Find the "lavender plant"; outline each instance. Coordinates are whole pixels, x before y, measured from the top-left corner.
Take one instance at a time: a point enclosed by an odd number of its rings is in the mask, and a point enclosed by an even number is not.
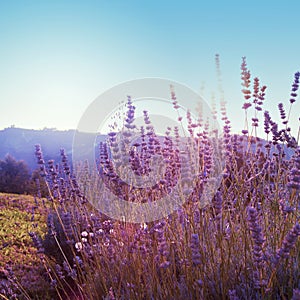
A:
[[[197,148],[198,170],[193,166],[181,168],[177,146],[180,139],[177,128],[167,128],[163,140],[156,134],[148,113],[144,112],[145,126],[139,129],[140,139],[131,148],[130,141],[134,131],[134,105],[128,97],[124,139],[117,142],[117,131],[112,131],[108,136],[107,141],[99,145],[99,173],[95,174],[85,162],[80,167],[76,177],[72,171],[65,152],[61,151],[61,164],[55,165],[53,161],[44,162],[40,145],[36,145],[36,154],[42,177],[46,180],[49,191],[48,234],[41,240],[35,233],[31,233],[58,299],[298,299],[300,286],[300,244],[299,240],[300,178],[300,154],[299,139],[294,138],[289,125],[293,104],[296,100],[299,83],[299,71],[294,76],[288,113],[282,103],[278,106],[282,125],[276,124],[268,111],[263,110],[266,86],[261,86],[259,78],[254,78],[251,88],[251,75],[244,57],[241,65],[245,116],[245,125],[241,135],[232,134],[224,103],[221,108],[224,134],[218,144],[224,155],[224,167],[222,181],[214,195],[211,205],[201,203],[200,198],[217,162],[212,159],[215,146],[203,119],[194,120],[187,114],[189,133],[185,145],[188,158]],[[105,187],[124,200],[141,203],[154,201],[169,193],[180,181],[181,189],[174,197],[182,197],[192,180],[195,188],[181,208],[161,220],[138,224],[109,219],[91,205],[94,197],[107,197]],[[148,188],[128,187],[119,175],[124,173],[121,160],[125,153],[136,177],[149,174],[151,167],[151,158],[155,155],[160,155],[167,165],[155,185]],[[266,136],[265,140],[258,138],[256,128],[263,125]],[[175,109],[179,108],[175,92],[171,87],[171,98]],[[250,125],[248,121],[251,106],[254,110]],[[288,156],[287,148],[293,153],[292,157]],[[173,130],[176,139],[170,138]]]

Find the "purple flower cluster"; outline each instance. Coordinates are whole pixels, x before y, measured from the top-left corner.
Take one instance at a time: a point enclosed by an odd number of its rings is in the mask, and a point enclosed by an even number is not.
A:
[[[168,246],[165,235],[165,229],[166,223],[162,221],[162,222],[157,223],[154,228],[155,231],[157,236],[158,246],[158,254],[156,258],[157,262],[159,263],[159,267],[163,269],[164,269],[170,266],[170,263],[168,259],[169,252],[168,250]]]
[[[200,247],[199,235],[197,234],[193,234],[192,233],[190,246],[191,250],[191,257],[193,264],[194,265],[196,266],[201,264],[201,260]]]
[[[277,261],[281,258],[288,258],[293,247],[295,246],[298,236],[300,236],[300,224],[298,223],[296,224],[295,224],[293,228],[289,231],[285,237],[283,242],[281,248],[277,250],[276,261]]]
[[[36,155],[41,174],[45,179],[50,192],[50,206],[47,223],[48,232],[43,239],[30,232],[34,244],[49,265],[47,270],[52,285],[63,299],[79,298],[84,299],[105,299],[109,297],[117,299],[273,299],[297,297],[298,293],[300,270],[298,257],[300,228],[298,219],[300,180],[300,149],[287,126],[290,113],[285,113],[284,104],[277,105],[284,128],[273,121],[268,111],[263,111],[266,141],[250,135],[260,125],[259,118],[265,98],[266,86],[261,86],[258,78],[253,79],[253,90],[250,89],[250,74],[244,57],[241,70],[245,111],[253,104],[252,131],[246,126],[241,135],[231,134],[230,122],[226,114],[226,107],[222,106],[223,135],[218,142],[201,115],[196,122],[187,111],[188,137],[181,139],[178,127],[166,129],[164,137],[157,135],[147,110],[143,112],[144,126],[135,128],[135,108],[132,99],[128,96],[123,130],[110,132],[105,142],[100,142],[97,181],[94,174],[86,172],[87,182],[93,186],[88,193],[80,188],[80,177],[76,178],[69,165],[66,153],[61,149],[61,166],[52,161],[45,163],[40,146],[36,145]],[[98,192],[107,203],[107,188],[121,199],[134,202],[153,202],[174,191],[175,186],[179,186],[178,193],[173,193],[174,202],[186,195],[190,195],[186,202],[175,212],[160,220],[141,224],[131,224],[121,220],[111,220],[92,207],[86,200]],[[206,185],[213,179],[217,162],[213,159],[214,151],[222,151],[225,166],[222,180],[214,192],[210,203],[203,205],[199,201]],[[148,176],[157,167],[150,162],[155,158],[164,163],[164,171],[158,174],[153,185],[146,187],[130,184],[120,176],[125,164],[136,178]],[[292,104],[297,95],[300,73],[296,73],[291,95]],[[180,107],[173,87],[171,87],[171,98],[174,109],[178,111]],[[194,154],[199,161],[198,170],[190,159]]]
[[[299,146],[297,150],[296,150],[294,155],[292,159],[293,166],[290,171],[289,178],[288,187],[300,191],[300,148]]]
[[[267,88],[265,85],[260,88],[259,83],[259,78],[255,77],[257,78],[254,78],[254,84],[252,98],[253,96],[253,103],[257,111],[262,111],[262,108],[263,102],[265,99],[265,92]]]
[[[242,59],[241,69],[242,73],[241,71],[242,86],[244,87],[242,90],[243,96],[244,94],[244,99],[247,101],[251,98],[251,92],[249,88],[250,86],[250,76],[251,78],[250,72],[247,67],[246,59],[244,56]],[[246,102],[245,102],[242,108],[246,110],[253,105],[249,102]]]
[[[263,258],[263,246],[265,241],[265,237],[264,237],[261,226],[260,227],[258,217],[257,210],[253,207],[249,207],[248,210],[248,222],[251,233],[254,243],[253,250],[253,254],[254,262],[258,265],[262,264]]]
[[[297,90],[298,92],[299,86],[300,72],[296,72],[294,76],[294,81],[292,86],[291,95],[290,93],[291,98],[290,99],[290,103],[293,104],[296,100],[297,94]]]

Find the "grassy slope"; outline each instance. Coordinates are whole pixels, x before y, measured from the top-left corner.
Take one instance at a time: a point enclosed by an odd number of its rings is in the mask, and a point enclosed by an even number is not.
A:
[[[33,196],[0,193],[0,279],[6,279],[7,271],[5,270],[6,266],[11,267],[15,275],[18,279],[20,283],[38,297],[38,294],[42,295],[47,287],[47,283],[43,279],[43,267],[36,250],[33,246],[33,243],[28,233],[31,231],[36,231],[42,235],[43,233],[40,228],[46,230],[46,224],[45,220],[46,216],[46,210],[42,208],[42,205],[36,206]],[[35,211],[33,223],[31,220],[33,209]],[[37,228],[34,228],[34,224],[38,224]]]

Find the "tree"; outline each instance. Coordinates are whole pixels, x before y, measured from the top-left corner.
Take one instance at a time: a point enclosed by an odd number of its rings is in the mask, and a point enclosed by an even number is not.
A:
[[[18,161],[12,156],[9,153],[4,160],[0,160],[0,192],[11,193],[15,193],[20,194],[27,193],[28,185],[30,178],[29,168],[26,163],[22,160]]]

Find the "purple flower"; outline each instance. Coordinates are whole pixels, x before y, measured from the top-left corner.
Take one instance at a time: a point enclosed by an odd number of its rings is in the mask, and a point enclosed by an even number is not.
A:
[[[218,191],[215,195],[213,199],[213,205],[215,212],[217,220],[218,219],[222,218],[221,217],[222,211],[222,205],[223,201],[222,196],[220,191]]]
[[[300,289],[294,289],[293,292],[293,296],[291,300],[299,300],[300,298]]]
[[[285,109],[284,111],[283,103],[279,103],[278,106],[280,114],[281,119],[285,119],[286,118]]]
[[[296,72],[294,76],[294,82],[292,86],[292,91],[290,95],[291,96],[290,101],[291,105],[292,104],[297,100],[295,98],[297,97],[297,93],[296,92],[298,91],[299,87],[299,82],[300,72]]]
[[[248,210],[248,222],[250,230],[252,234],[253,242],[254,240],[253,252],[253,256],[254,260],[257,264],[258,265],[261,263],[262,259],[262,250],[265,239],[260,225],[259,224],[258,219],[258,215],[256,209],[253,207],[249,207]]]
[[[37,145],[35,145],[36,150],[35,151],[35,155],[37,159],[37,164],[38,162],[40,170],[40,174],[42,177],[46,177],[47,175],[46,166],[45,168],[45,163],[42,152],[41,147],[38,143]]]
[[[70,169],[70,167],[68,163],[68,159],[64,149],[62,149],[60,150],[62,165],[63,163],[64,172],[65,172],[67,176],[69,176],[71,172]]]
[[[190,246],[191,250],[192,258],[193,265],[197,266],[197,265],[201,264],[201,260],[200,249],[200,243],[198,234],[192,234],[191,238],[191,242]]]
[[[280,258],[288,258],[290,254],[291,249],[295,246],[297,239],[300,234],[300,224],[298,223],[296,223],[293,228],[289,231],[284,239],[283,243],[280,249],[277,250],[276,259],[277,263]]]
[[[250,106],[251,108],[252,104],[248,102],[245,102],[242,107],[242,109],[247,110]]]
[[[34,232],[29,232],[29,236],[30,236],[34,244],[35,248],[37,248],[39,254],[40,253],[44,253],[45,250],[44,250],[41,238]]]
[[[228,292],[229,300],[239,300],[239,298],[236,293],[236,290],[229,290]]]
[[[63,213],[61,217],[64,228],[64,231],[67,237],[70,238],[73,236],[72,224],[72,220],[70,212],[66,212],[64,213]]]
[[[271,119],[270,115],[268,111],[265,111],[264,114],[264,130],[266,134],[269,134],[270,133],[270,129]]]
[[[299,146],[297,150],[296,150],[294,155],[292,159],[293,166],[290,171],[288,178],[288,182],[289,181],[287,185],[290,188],[294,188],[292,189],[300,190],[300,148]]]

